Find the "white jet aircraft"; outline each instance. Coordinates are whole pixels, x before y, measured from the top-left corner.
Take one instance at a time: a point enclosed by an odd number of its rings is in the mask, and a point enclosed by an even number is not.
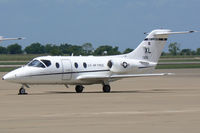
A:
[[[38,57],[32,60],[28,64],[6,74],[2,79],[11,82],[22,84],[22,86],[19,90],[19,94],[27,94],[25,91],[25,87],[29,88],[29,85],[50,84],[62,84],[68,87],[68,85],[76,85],[75,89],[77,93],[81,93],[83,90],[83,85],[99,84],[103,84],[103,92],[110,92],[111,88],[109,84],[110,82],[118,80],[124,78],[136,77],[140,77],[159,76],[168,75],[168,73],[151,73],[155,68],[157,64],[162,51],[169,35],[174,34],[178,34],[191,33],[195,31],[175,32],[170,31],[172,30],[163,29],[159,29],[145,34],[149,34],[147,36],[135,50],[127,54],[111,56],[103,56],[99,57],[91,56],[48,56]]]
[[[0,43],[1,41],[12,40],[20,40],[25,39],[21,37],[17,38],[5,38],[2,36],[0,36]]]

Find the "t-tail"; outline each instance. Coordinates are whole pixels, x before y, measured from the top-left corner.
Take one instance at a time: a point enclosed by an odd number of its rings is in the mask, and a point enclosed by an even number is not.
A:
[[[174,34],[181,34],[192,33],[196,31],[192,31],[176,32],[172,32],[171,30],[165,29],[158,29],[156,30],[151,31],[153,32],[148,33],[147,37],[145,38],[135,50],[128,54],[127,53],[127,58],[131,59],[135,59],[147,61],[154,63],[157,63],[160,57],[167,40],[169,35]]]

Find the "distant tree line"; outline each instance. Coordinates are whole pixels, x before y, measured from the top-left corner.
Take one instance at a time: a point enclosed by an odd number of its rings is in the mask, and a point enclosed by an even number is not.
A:
[[[0,54],[40,54],[59,55],[84,55],[115,55],[119,54],[126,53],[133,51],[133,49],[128,48],[123,52],[121,53],[118,48],[119,47],[113,47],[108,45],[104,45],[97,47],[99,48],[94,49],[91,43],[85,43],[82,45],[74,45],[66,43],[64,44],[57,45],[49,44],[43,45],[37,42],[38,43],[33,43],[23,49],[22,49],[21,45],[17,44],[12,44],[6,47],[4,47],[0,46]]]
[[[113,55],[129,53],[130,52],[134,50],[130,48],[125,49],[123,52],[121,52],[119,51],[118,47],[113,47],[108,45],[104,45],[97,47],[99,48],[94,49],[92,44],[90,43],[85,43],[82,45],[74,45],[66,43],[64,44],[57,45],[49,44],[43,45],[37,42],[38,43],[33,43],[23,49],[22,50],[22,46],[16,43],[17,44],[12,44],[7,46],[7,47],[0,46],[0,54],[39,54],[58,55],[84,55],[97,55],[95,56],[102,55]],[[197,50],[185,49],[180,49],[180,44],[179,44],[176,42],[172,43],[170,43],[168,47],[168,52],[163,52],[162,54],[163,56],[168,55],[176,56],[179,55],[200,55],[200,48],[195,49]]]
[[[179,44],[176,42],[172,43],[170,43],[168,47],[168,53],[163,52],[162,54],[163,56],[166,55],[170,55],[175,56],[180,55],[184,56],[185,55],[200,55],[200,48],[195,49],[197,50],[192,50],[188,48],[184,49],[182,49],[180,48],[180,44]]]

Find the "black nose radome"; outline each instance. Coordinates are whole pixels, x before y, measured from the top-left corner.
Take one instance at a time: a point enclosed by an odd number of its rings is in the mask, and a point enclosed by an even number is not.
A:
[[[1,79],[4,80],[4,78]]]

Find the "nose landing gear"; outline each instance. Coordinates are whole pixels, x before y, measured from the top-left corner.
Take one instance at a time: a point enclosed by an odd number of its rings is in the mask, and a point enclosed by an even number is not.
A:
[[[26,91],[24,87],[24,85],[22,85],[22,86],[19,90],[18,96],[19,95],[27,95],[29,93],[26,93]],[[28,86],[27,88],[29,88]]]

